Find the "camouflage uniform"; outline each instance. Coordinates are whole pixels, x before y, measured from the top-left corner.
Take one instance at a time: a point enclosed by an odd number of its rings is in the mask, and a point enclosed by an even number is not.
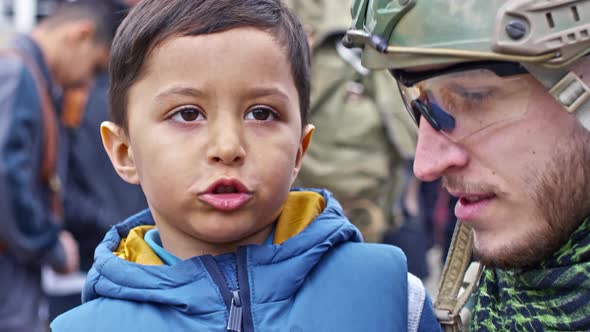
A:
[[[343,206],[349,219],[360,229],[367,241],[380,241],[384,229],[393,224],[392,207],[400,191],[402,161],[411,158],[415,144],[415,129],[397,96],[391,92],[397,89],[393,80],[386,72],[371,73],[360,64],[360,52],[342,47],[341,39],[349,25],[348,5],[341,0],[310,1],[306,0],[290,0],[286,3],[298,14],[310,36],[312,47],[312,87],[310,121],[317,128],[298,177],[298,185],[309,187],[325,187],[332,191]]]

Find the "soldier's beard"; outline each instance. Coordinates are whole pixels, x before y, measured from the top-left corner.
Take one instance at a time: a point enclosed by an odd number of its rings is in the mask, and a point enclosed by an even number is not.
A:
[[[540,174],[532,174],[524,183],[535,184],[530,191],[530,197],[535,203],[538,212],[535,218],[539,221],[536,227],[515,241],[501,248],[489,252],[482,248],[474,248],[474,257],[481,262],[489,267],[508,268],[525,268],[532,267],[549,257],[561,248],[585,218],[590,215],[590,138],[587,132],[573,131],[569,141],[569,146],[558,149],[546,168]]]

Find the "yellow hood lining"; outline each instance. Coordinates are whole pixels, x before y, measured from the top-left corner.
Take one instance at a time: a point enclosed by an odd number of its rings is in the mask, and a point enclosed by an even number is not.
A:
[[[298,234],[306,228],[325,208],[326,203],[324,199],[320,194],[313,192],[290,192],[279,217],[276,225],[273,243],[279,245]],[[132,229],[126,238],[123,238],[114,254],[119,257],[128,261],[146,265],[163,265],[162,260],[158,257],[144,240],[145,234],[156,226],[139,226]]]

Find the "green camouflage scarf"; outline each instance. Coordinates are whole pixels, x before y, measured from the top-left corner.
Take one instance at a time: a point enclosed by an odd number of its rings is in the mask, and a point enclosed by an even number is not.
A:
[[[470,323],[470,331],[590,331],[590,217],[574,232],[567,243],[550,258],[542,263],[538,269],[526,270],[513,270],[485,269],[481,278],[479,287],[474,296],[474,306]]]

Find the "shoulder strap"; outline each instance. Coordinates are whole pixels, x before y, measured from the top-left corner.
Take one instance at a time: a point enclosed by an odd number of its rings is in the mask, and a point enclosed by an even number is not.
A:
[[[460,221],[458,221],[454,231],[448,255],[443,269],[442,276],[434,306],[436,316],[445,332],[458,332],[463,331],[463,324],[461,315],[461,311],[477,286],[481,274],[482,266],[478,263],[472,263],[467,272],[465,272],[470,262],[473,242],[472,230],[470,226]]]
[[[91,86],[87,85],[88,86],[84,86],[76,88],[71,88],[64,91],[62,115],[61,119],[64,126],[68,128],[74,128],[74,129],[79,127],[85,112],[85,108],[87,103]]]
[[[50,205],[51,211],[60,217],[63,216],[63,208],[61,198],[61,193],[62,187],[61,182],[56,172],[56,164],[58,137],[58,124],[54,105],[48,89],[48,85],[43,76],[37,64],[29,56],[18,50],[14,49],[0,49],[0,56],[11,56],[20,59],[31,73],[35,81],[40,99],[42,116],[43,130],[43,140],[44,144],[43,151],[43,157],[39,176],[41,181],[48,186],[50,193]]]

